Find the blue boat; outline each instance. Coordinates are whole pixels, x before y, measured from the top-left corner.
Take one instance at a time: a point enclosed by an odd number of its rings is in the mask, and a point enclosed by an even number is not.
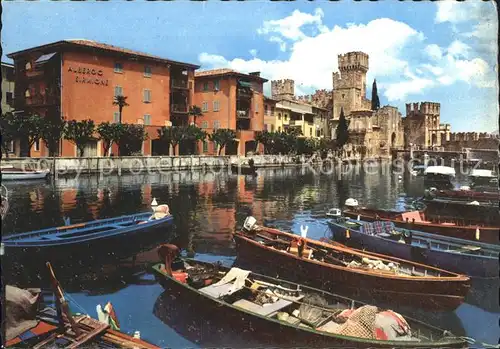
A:
[[[154,219],[151,212],[147,212],[136,214],[99,220],[89,222],[58,227],[39,230],[25,233],[8,235],[2,238],[2,242],[5,248],[16,247],[22,248],[35,247],[49,247],[87,243],[92,241],[126,236],[144,232],[150,230],[168,226],[173,223],[173,216],[169,215],[159,219]]]
[[[378,221],[371,223],[341,217],[328,222],[334,240],[352,247],[359,248],[378,253],[391,255],[400,258],[413,261],[443,269],[475,277],[497,277],[499,272],[498,260],[500,252],[500,246],[426,233],[418,231],[396,228],[392,222]]]

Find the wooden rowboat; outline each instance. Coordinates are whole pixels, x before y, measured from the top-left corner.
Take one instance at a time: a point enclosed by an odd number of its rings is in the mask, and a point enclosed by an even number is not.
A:
[[[439,198],[445,198],[459,200],[464,200],[471,201],[475,200],[482,201],[494,201],[498,202],[500,199],[500,193],[492,191],[485,191],[463,190],[439,190],[430,190],[429,195]]]
[[[253,175],[257,175],[257,173],[256,168],[248,165],[242,164],[231,164],[231,170],[233,174]]]
[[[414,230],[467,240],[475,241],[492,244],[500,244],[498,233],[500,226],[488,225],[482,224],[468,220],[449,217],[428,216],[424,211],[418,211],[400,212],[366,208],[362,208],[346,209],[342,211],[344,215],[351,218],[372,222],[377,220],[393,222],[397,227]]]
[[[364,249],[373,252],[391,255],[400,258],[405,259],[475,277],[493,277],[499,275],[498,260],[500,253],[500,245],[487,244],[437,235],[411,230],[404,230],[400,228],[396,228],[392,222],[383,222],[371,223],[348,219],[342,217],[328,222],[334,240],[352,247]],[[381,229],[376,229],[375,224]]]
[[[301,280],[314,286],[332,290],[342,288],[360,294],[368,289],[372,297],[378,301],[438,310],[453,310],[463,302],[470,286],[469,277],[413,262],[383,255],[355,250],[305,238],[271,228],[248,225],[246,220],[243,231],[234,233],[238,258],[271,269],[280,275],[293,281]],[[298,252],[297,243],[304,245],[302,256]]]
[[[171,246],[165,245],[159,248],[159,254],[166,261],[153,267],[156,278],[171,296],[178,300],[186,300],[199,317],[226,323],[243,336],[247,334],[259,338],[262,347],[301,347],[412,348],[439,348],[466,347],[466,343],[460,338],[454,336],[450,333],[386,309],[382,309],[313,288],[237,268],[226,268],[219,265],[196,261],[192,259],[182,259],[172,262]],[[380,324],[385,320],[385,325]]]
[[[173,224],[173,216],[170,214],[160,219],[150,219],[152,216],[151,212],[142,213],[98,220],[85,223],[75,224],[23,233],[10,235],[2,237],[2,242],[6,248],[20,248],[66,246],[79,244],[142,233],[154,229],[163,228]]]

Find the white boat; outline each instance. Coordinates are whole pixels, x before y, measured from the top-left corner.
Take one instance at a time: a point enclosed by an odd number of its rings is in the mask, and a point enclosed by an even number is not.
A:
[[[495,175],[493,171],[485,169],[473,169],[469,174],[469,178],[471,182],[471,187],[476,188],[474,187],[483,186],[496,186],[498,182],[498,178],[497,175]]]
[[[34,170],[18,168],[14,167],[10,165],[0,167],[2,181],[3,180],[26,180],[45,179],[49,175],[50,171],[49,169],[43,170]]]
[[[445,189],[442,187],[453,187],[452,180],[455,178],[456,172],[454,168],[446,166],[430,166],[425,169],[424,174],[424,182],[426,185],[431,185],[439,187],[438,189]]]

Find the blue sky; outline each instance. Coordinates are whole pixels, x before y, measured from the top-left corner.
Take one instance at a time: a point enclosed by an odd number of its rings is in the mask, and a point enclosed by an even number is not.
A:
[[[433,101],[441,103],[441,121],[452,123],[452,131],[492,131],[498,129],[498,101],[496,65],[496,36],[498,23],[493,3],[481,3],[477,0],[460,3],[448,0],[437,2],[403,2],[387,0],[383,2],[324,1],[282,2],[259,1],[231,2],[210,1],[196,2],[178,0],[170,2],[33,2],[3,1],[2,61],[10,61],[4,54],[63,39],[83,38],[138,50],[182,61],[201,64],[203,69],[227,67],[246,72],[259,71],[268,79],[293,78],[296,83],[296,94],[306,94],[320,88],[332,89],[332,71],[337,71],[337,54],[354,50],[364,51],[370,55],[370,70],[368,74],[369,98],[372,80],[376,77],[381,103],[397,106],[404,116],[406,102]]]

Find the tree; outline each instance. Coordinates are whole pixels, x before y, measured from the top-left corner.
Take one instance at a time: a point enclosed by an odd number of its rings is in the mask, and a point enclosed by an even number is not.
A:
[[[124,128],[123,124],[119,124],[113,123],[105,122],[98,125],[97,130],[100,138],[103,142],[104,152],[105,156],[108,156],[113,143],[119,144],[118,143],[122,136],[124,132]]]
[[[209,139],[218,145],[219,147],[218,155],[220,155],[222,151],[225,147],[228,144],[236,138],[236,133],[234,130],[228,129],[218,129],[213,131],[213,133],[209,135]]]
[[[201,108],[195,105],[194,105],[190,107],[188,115],[193,116],[193,120],[195,127],[196,125],[196,121],[197,117],[201,117],[203,116],[203,112],[202,112]]]
[[[64,130],[64,138],[75,144],[78,149],[80,157],[83,157],[85,147],[90,141],[94,140],[95,125],[93,120],[88,119],[80,121],[72,120],[68,121]]]
[[[183,137],[182,141],[184,141],[190,145],[190,146],[194,146],[194,153],[196,153],[197,148],[196,144],[197,145],[199,141],[203,141],[207,137],[207,133],[203,130],[195,125],[190,125],[184,128],[183,129]]]
[[[348,128],[349,126],[348,122],[344,114],[344,111],[342,107],[341,110],[339,120],[339,124],[336,130],[336,137],[337,147],[340,149],[348,142],[349,138]]]
[[[175,126],[165,127],[165,126],[158,130],[158,139],[165,145],[172,146],[173,152],[175,156],[177,145],[183,140],[184,136],[184,127]]]
[[[129,124],[122,124],[123,129],[117,142],[118,143],[119,153],[120,156],[129,156],[138,153],[142,152],[142,147],[143,143],[148,137],[143,125]]]
[[[14,115],[9,112],[1,115],[0,121],[1,141],[1,145],[3,153],[8,157],[8,153],[9,145],[11,142],[16,140],[19,136],[19,131],[15,122]]]
[[[380,109],[380,101],[378,96],[376,80],[375,78],[372,87],[372,91],[371,108],[372,110],[376,110]]]
[[[121,125],[122,121],[122,111],[124,107],[129,106],[129,105],[126,101],[128,97],[120,95],[114,97],[113,104],[114,105],[118,106],[119,110],[119,122]]]
[[[66,122],[61,115],[49,115],[44,118],[44,122],[41,128],[41,138],[44,142],[47,147],[49,152],[49,156],[56,156],[58,153],[58,149],[60,141],[63,135]]]

